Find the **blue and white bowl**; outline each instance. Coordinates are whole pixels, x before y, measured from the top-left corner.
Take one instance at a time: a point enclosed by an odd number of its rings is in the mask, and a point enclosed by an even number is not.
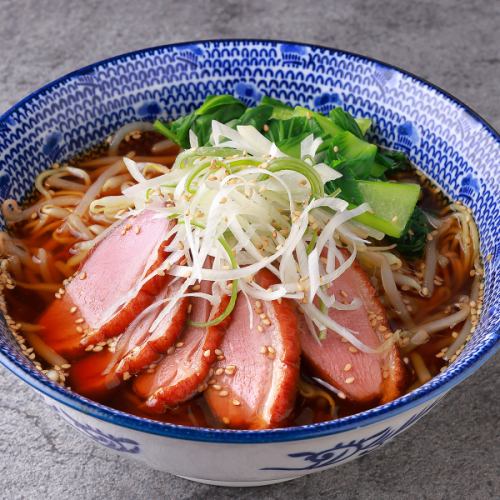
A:
[[[172,45],[138,51],[103,61],[69,74],[31,94],[0,117],[0,198],[12,197],[21,200],[30,192],[36,175],[55,161],[62,161],[98,143],[123,124],[140,119],[175,118],[198,107],[208,94],[232,93],[251,106],[264,94],[325,112],[340,104],[352,114],[373,119],[373,137],[380,144],[406,151],[414,163],[438,182],[453,198],[461,200],[472,208],[479,225],[486,272],[483,318],[468,345],[450,368],[423,386],[393,402],[355,415],[330,422],[291,428],[260,431],[217,430],[170,425],[132,416],[90,401],[48,380],[21,354],[2,317],[0,324],[0,362],[37,391],[56,413],[88,437],[117,452],[138,459],[158,469],[198,481],[228,485],[258,485],[282,481],[329,468],[361,456],[381,446],[422,417],[452,388],[478,369],[497,350],[500,324],[500,139],[497,133],[470,109],[445,92],[401,70],[365,57],[327,48],[274,41],[228,40]]]

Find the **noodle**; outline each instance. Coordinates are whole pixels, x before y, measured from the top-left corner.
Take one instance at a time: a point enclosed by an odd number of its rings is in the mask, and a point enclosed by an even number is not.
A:
[[[396,312],[402,319],[406,326],[410,327],[414,325],[414,323],[406,306],[404,303],[400,293],[397,288],[391,269],[386,259],[382,258],[380,270],[383,286],[388,299],[390,301]]]
[[[137,132],[154,131],[154,127],[151,123],[145,122],[136,121],[136,122],[129,123],[121,127],[114,135],[109,147],[109,155],[116,155],[118,151],[120,145],[123,140],[129,134],[133,132]]]
[[[432,376],[427,367],[422,357],[416,352],[412,352],[410,355],[410,359],[412,363],[420,383],[424,384],[430,380]]]
[[[166,139],[167,140],[163,140],[156,143],[152,146],[151,151],[153,154],[157,154],[162,153],[177,146],[170,140]]]
[[[37,334],[32,331],[25,330],[24,330],[24,335],[35,351],[40,357],[50,364],[56,366],[62,366],[68,364],[65,358],[61,356],[44,342]]]

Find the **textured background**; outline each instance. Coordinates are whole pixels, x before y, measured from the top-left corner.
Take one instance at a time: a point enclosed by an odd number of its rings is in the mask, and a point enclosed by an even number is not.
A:
[[[498,129],[500,125],[500,35],[500,3],[496,0],[436,0],[404,1],[400,0],[248,1],[186,1],[0,0],[0,114],[24,95],[62,74],[97,60],[146,46],[204,38],[252,37],[277,38],[322,44],[359,52],[392,63],[424,77],[462,99]],[[500,436],[498,428],[500,380],[499,355],[457,388],[433,412],[380,451],[339,468],[280,485],[246,490],[227,489],[200,485],[160,473],[114,455],[73,431],[44,407],[37,397],[11,374],[0,368],[0,498],[150,499],[171,498],[320,498],[449,498],[486,499],[500,496]]]

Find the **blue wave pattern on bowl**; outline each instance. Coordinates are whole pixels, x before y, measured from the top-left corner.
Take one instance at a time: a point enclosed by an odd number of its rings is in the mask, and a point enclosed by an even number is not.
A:
[[[101,429],[94,427],[88,424],[81,423],[70,415],[60,407],[50,405],[52,409],[71,425],[90,438],[94,441],[116,452],[124,453],[139,454],[140,452],[140,444],[136,441],[128,438],[116,436],[112,434],[103,432]]]
[[[51,396],[102,419],[149,432],[196,440],[244,442],[259,442],[298,439],[332,433],[354,427],[438,395],[458,382],[481,356],[491,353],[498,338],[500,289],[500,246],[499,239],[500,213],[500,146],[497,134],[454,99],[410,75],[389,66],[357,55],[329,49],[281,42],[237,40],[165,46],[123,55],[85,68],[60,79],[28,97],[0,119],[0,196],[21,199],[31,192],[35,175],[57,161],[62,161],[100,142],[121,125],[136,120],[157,118],[171,119],[192,111],[210,94],[231,93],[254,105],[263,94],[326,112],[339,104],[355,116],[372,118],[374,122],[370,134],[379,144],[406,151],[413,162],[432,177],[455,199],[463,200],[473,209],[480,228],[482,253],[493,257],[485,263],[487,275],[483,318],[477,332],[451,368],[414,392],[384,406],[341,420],[297,428],[259,432],[192,429],[132,417],[77,396],[45,379],[20,353],[3,320],[0,325],[0,350],[28,382],[50,391]]]
[[[427,406],[396,427],[387,427],[368,437],[357,440],[352,440],[346,443],[340,442],[333,447],[316,452],[308,452],[306,451],[288,454],[288,457],[296,459],[302,463],[292,467],[265,467],[260,470],[293,471],[317,470],[363,456],[380,447],[393,438],[407,429],[423,416],[431,411],[433,407],[437,404],[437,402]]]

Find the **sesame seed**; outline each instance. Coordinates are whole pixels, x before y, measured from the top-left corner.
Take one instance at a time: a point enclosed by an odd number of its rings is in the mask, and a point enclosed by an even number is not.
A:
[[[94,347],[93,352],[100,352],[104,349],[103,346],[98,345]]]
[[[215,374],[218,375],[222,375],[224,373],[224,369],[220,367],[221,368],[217,368],[215,371]]]
[[[192,289],[194,291],[199,291],[201,288],[200,284],[197,284],[193,286]]]
[[[337,394],[337,396],[341,399],[346,399],[347,397],[345,393],[341,391],[340,390]]]
[[[215,349],[215,351],[214,351],[216,355],[223,355],[223,351],[219,349]]]
[[[229,392],[226,390],[222,390],[219,392],[219,396],[221,397],[225,397],[228,396]]]
[[[80,324],[84,323],[84,319],[82,318],[77,318],[75,321],[76,324]]]
[[[56,299],[61,299],[61,294],[57,292],[56,292],[54,296],[55,296]],[[9,289],[13,289],[15,287],[9,288],[13,285],[7,285],[5,286]]]
[[[177,342],[175,345],[176,348],[180,348],[184,346],[184,342]]]
[[[345,379],[345,383],[348,384],[352,384],[354,382],[355,378],[353,377],[347,377],[349,378]]]
[[[127,371],[123,373],[123,380],[125,381],[131,378],[131,374]]]
[[[262,305],[261,301],[257,300],[256,302],[255,300],[255,305],[256,309],[261,309],[262,307]]]
[[[351,345],[352,346],[348,346],[350,347],[348,348],[351,353],[357,353],[358,351],[358,349]]]
[[[167,355],[170,355],[174,353],[175,351],[175,347],[171,346],[173,347],[168,348],[167,353]]]
[[[234,365],[228,365],[224,370],[227,375],[232,375],[234,374],[236,370],[236,366]]]
[[[261,346],[260,349],[260,353],[262,354],[266,354],[267,352],[267,346]]]
[[[55,370],[48,370],[46,374],[49,379],[54,382],[55,382],[59,381],[59,375],[57,371]]]
[[[239,400],[235,399],[233,399],[232,404],[235,406],[240,406],[241,404]]]
[[[82,272],[81,274],[80,272],[79,279],[81,280],[85,280],[87,278],[87,274],[86,272]]]
[[[79,333],[83,333],[83,328],[81,326],[77,326],[76,329],[77,332]]]
[[[214,390],[219,391],[222,389],[220,385],[218,384],[213,384],[212,387]]]
[[[76,312],[77,312],[77,308],[78,307],[74,306],[70,308],[70,313],[73,314]]]
[[[89,345],[85,348],[85,351],[89,351],[93,350],[94,347],[95,346],[91,344]]]
[[[225,359],[224,355],[218,355],[216,359],[220,361],[224,360]]]
[[[348,363],[344,366],[344,371],[348,371],[352,369],[352,364]]]
[[[258,325],[257,326],[258,331],[262,333],[264,330],[264,329],[260,324]]]
[[[142,229],[138,226],[137,225],[134,229],[135,234],[139,234],[141,230]]]
[[[267,349],[270,354],[275,354],[276,352],[274,348],[272,346],[268,346]]]
[[[206,358],[210,357],[211,353],[211,350],[207,349],[208,350],[205,350],[203,354]]]

